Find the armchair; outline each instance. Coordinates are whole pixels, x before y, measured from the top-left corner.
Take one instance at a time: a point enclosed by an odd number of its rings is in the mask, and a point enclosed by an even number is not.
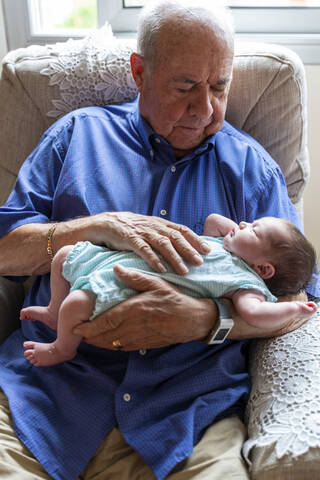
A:
[[[137,93],[130,76],[129,57],[135,45],[131,42],[116,43],[109,28],[105,27],[83,39],[49,46],[33,46],[11,52],[4,58],[2,76],[0,82],[0,97],[2,109],[0,119],[0,203],[4,203],[12,188],[21,164],[38,142],[41,135],[55,119],[73,109],[91,104],[98,105],[121,102],[135,97]],[[250,360],[252,381],[252,391],[247,411],[248,438],[242,451],[251,465],[251,478],[260,480],[275,479],[313,479],[317,477],[320,459],[320,339],[314,332],[318,317],[316,313],[309,323],[297,331],[280,338],[253,342]],[[262,144],[281,167],[287,184],[289,194],[302,220],[303,212],[303,191],[309,176],[309,162],[306,141],[306,95],[304,71],[301,61],[293,52],[280,46],[252,43],[237,43],[233,79],[226,118],[230,123],[246,131]],[[19,325],[18,313],[23,300],[24,286],[0,278],[0,343]]]

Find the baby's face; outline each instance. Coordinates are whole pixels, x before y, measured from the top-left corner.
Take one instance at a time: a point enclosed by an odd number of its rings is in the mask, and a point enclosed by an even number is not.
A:
[[[229,232],[224,238],[224,248],[228,251],[238,256],[251,266],[264,262],[270,255],[270,245],[269,240],[271,235],[280,239],[282,238],[288,240],[289,234],[285,225],[281,219],[276,219],[272,217],[265,217],[251,223],[243,222]]]

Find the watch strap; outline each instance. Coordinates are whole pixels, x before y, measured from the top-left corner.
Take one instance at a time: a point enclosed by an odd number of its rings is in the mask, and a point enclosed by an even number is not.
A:
[[[234,322],[231,316],[227,303],[224,299],[214,299],[218,309],[219,318],[212,329],[209,333],[205,341],[209,345],[218,344],[223,343],[234,326]]]

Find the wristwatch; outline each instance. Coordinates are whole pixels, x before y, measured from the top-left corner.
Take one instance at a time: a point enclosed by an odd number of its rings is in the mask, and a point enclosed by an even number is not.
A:
[[[208,345],[220,344],[224,342],[234,325],[234,322],[231,316],[228,308],[226,303],[224,299],[214,299],[217,306],[219,315],[219,319],[218,320],[208,335],[205,341]]]

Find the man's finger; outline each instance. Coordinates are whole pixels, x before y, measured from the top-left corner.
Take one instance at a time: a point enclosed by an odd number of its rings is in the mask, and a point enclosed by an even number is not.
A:
[[[139,272],[132,269],[126,268],[119,264],[114,266],[114,272],[119,280],[128,286],[134,289],[142,292],[145,291],[157,290],[166,286],[166,282],[161,279],[161,278]]]
[[[74,328],[72,332],[73,334],[82,336],[84,338],[93,337],[97,336],[106,331],[110,331],[115,329],[121,325],[123,318],[121,314],[116,315],[112,314],[111,309],[98,316],[94,319],[90,321],[84,322],[78,325]]]
[[[175,230],[185,238],[190,245],[196,249],[199,253],[203,254],[207,254],[209,253],[211,249],[209,245],[200,237],[189,228],[186,226],[179,224],[174,223],[172,222],[168,222],[168,226]],[[172,235],[168,236],[172,237]]]

